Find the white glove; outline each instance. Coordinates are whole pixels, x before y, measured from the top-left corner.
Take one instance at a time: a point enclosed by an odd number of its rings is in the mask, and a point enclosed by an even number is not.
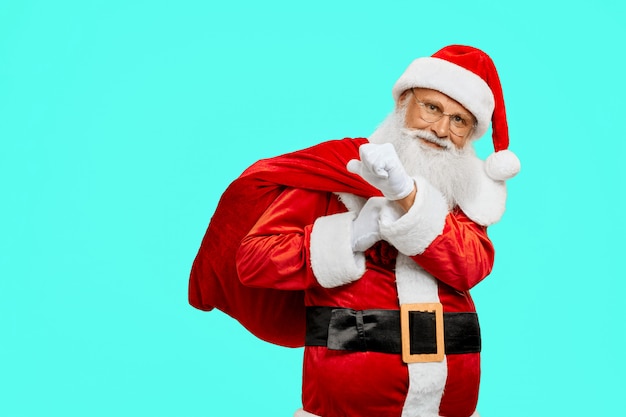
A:
[[[363,252],[368,249],[381,239],[380,228],[380,217],[382,208],[385,206],[386,202],[385,198],[379,197],[371,197],[366,203],[361,210],[356,218],[353,222],[352,235],[352,248],[354,252]]]
[[[374,144],[368,143],[360,146],[359,151],[361,161],[355,159],[348,162],[347,167],[348,171],[359,175],[369,183],[381,191],[385,197],[391,200],[399,200],[408,196],[414,190],[414,181],[406,172],[400,161],[392,144],[388,143],[384,144]]]

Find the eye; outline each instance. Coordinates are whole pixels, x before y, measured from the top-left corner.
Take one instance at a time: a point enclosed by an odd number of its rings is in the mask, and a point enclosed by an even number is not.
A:
[[[468,125],[468,120],[462,116],[457,114],[451,117],[451,122],[460,127],[464,127]]]
[[[436,104],[428,102],[424,102],[424,106],[425,108],[429,113],[438,114],[442,112],[441,110]]]

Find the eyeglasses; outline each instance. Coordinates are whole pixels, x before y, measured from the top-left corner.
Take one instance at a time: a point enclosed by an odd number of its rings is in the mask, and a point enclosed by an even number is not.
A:
[[[463,137],[469,134],[471,130],[476,126],[472,116],[465,114],[451,114],[442,111],[439,104],[419,100],[415,94],[414,89],[411,89],[416,102],[420,106],[419,111],[419,117],[426,122],[430,123],[434,123],[440,120],[444,115],[449,117],[450,121],[450,132],[457,136]]]

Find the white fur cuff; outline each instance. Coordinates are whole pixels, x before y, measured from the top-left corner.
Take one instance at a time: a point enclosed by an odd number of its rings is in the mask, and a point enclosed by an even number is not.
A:
[[[381,233],[385,239],[398,249],[402,253],[408,256],[413,256],[424,252],[436,237],[442,233],[448,211],[447,203],[440,191],[435,188],[423,178],[417,177],[415,181],[417,188],[415,202],[408,212],[395,222],[388,223],[383,220],[381,224]]]
[[[355,216],[353,212],[345,212],[318,218],[313,225],[310,241],[311,265],[316,278],[322,287],[333,288],[352,282],[360,278],[365,273],[365,258],[363,253],[352,251],[351,237],[352,233],[352,223]]]

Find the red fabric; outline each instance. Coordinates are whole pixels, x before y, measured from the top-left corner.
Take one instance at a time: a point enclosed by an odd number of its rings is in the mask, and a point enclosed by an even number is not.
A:
[[[480,377],[480,353],[470,353],[468,354],[446,355],[448,373],[444,390],[440,405],[439,415],[444,416],[457,417],[470,416],[474,413],[478,401]]]
[[[401,417],[409,385],[407,365],[402,362],[401,355],[372,352],[361,352],[332,350],[322,347],[306,347],[304,357],[302,397],[304,410],[319,416],[328,417]]]
[[[469,291],[490,273],[493,265],[495,252],[486,232],[486,228],[475,223],[459,210],[455,210],[454,215],[447,217],[443,233],[435,239],[423,254],[413,257],[426,271],[439,279],[438,294],[445,312],[475,312],[475,307]],[[478,399],[480,380],[480,353],[446,355],[448,373],[440,408],[440,416],[471,416],[475,410]]]
[[[233,316],[254,334],[267,341],[286,346],[302,346],[304,339],[304,305],[338,306],[360,310],[374,308],[399,309],[394,270],[397,251],[385,242],[380,242],[366,252],[367,265],[365,274],[354,283],[331,289],[319,287],[310,266],[310,234],[315,218],[346,211],[345,207],[328,191],[345,192],[367,197],[380,193],[344,169],[348,160],[358,157],[358,147],[365,139],[327,142],[306,150],[259,162],[247,170],[225,192],[208,229],[192,269],[189,291],[190,303],[203,310],[218,308]],[[366,416],[395,417],[401,415],[408,387],[408,369],[399,356],[372,352],[333,351],[322,347],[306,347],[304,360],[303,393],[304,409],[317,415],[362,417]],[[438,280],[439,297],[446,311],[474,311],[474,305],[468,291],[490,272],[493,261],[493,249],[484,228],[475,224],[461,211],[456,210],[447,216],[443,233],[434,240],[426,251],[412,258]],[[447,356],[448,374],[439,414],[452,417],[466,417],[472,414],[477,401],[480,372],[479,353]]]
[[[295,189],[287,189],[276,199],[252,228],[242,243],[237,255],[237,263],[240,279],[247,285],[296,290],[305,290],[305,306],[338,306],[360,310],[377,308],[388,309],[398,309],[398,296],[394,271],[396,250],[385,242],[380,242],[366,252],[366,273],[355,282],[334,288],[323,288],[317,283],[310,264],[310,233],[314,222],[317,218],[347,211],[345,207],[332,193]],[[408,370],[400,355],[372,352],[335,351],[322,347],[306,346],[304,356],[302,397],[304,410],[325,417],[349,416],[354,417],[397,417],[401,415],[408,387]]]
[[[330,141],[302,150],[274,158],[259,161],[249,168],[229,186],[222,196],[210,223],[192,267],[189,284],[189,301],[192,306],[207,311],[216,307],[236,319],[253,334],[262,339],[275,344],[292,347],[303,346],[305,333],[303,292],[247,287],[240,282],[235,268],[235,255],[241,241],[264,211],[285,187],[350,193],[362,196],[380,195],[379,191],[372,187],[357,176],[348,172],[345,167],[349,159],[358,158],[358,147],[367,139],[347,139]]]
[[[492,136],[495,152],[508,149],[509,143],[509,135],[503,94],[500,80],[495,65],[492,60],[485,52],[473,47],[461,45],[451,45],[441,49],[431,56],[445,60],[468,70],[482,78],[492,91],[494,98],[494,109],[492,117]]]
[[[286,189],[269,206],[242,242],[237,254],[237,263],[240,279],[247,285],[296,291],[305,290],[305,305],[318,306],[339,306],[358,310],[378,308],[398,310],[398,296],[394,271],[397,250],[385,242],[380,242],[366,252],[366,273],[355,282],[335,288],[323,288],[317,283],[310,265],[310,236],[312,225],[317,218],[347,211],[345,207],[333,194],[299,189]],[[321,347],[306,347],[304,356],[303,397],[304,409],[317,415],[332,417],[337,415],[395,417],[400,416],[408,388],[408,371],[400,356],[371,352],[334,351]],[[493,256],[493,249],[486,236],[484,228],[475,225],[461,211],[456,211],[447,217],[443,233],[434,240],[429,250],[413,259],[439,274],[439,298],[446,312],[474,312],[474,305],[469,292],[452,287],[473,286],[489,273]],[[448,355],[448,374],[441,404],[442,415],[453,417],[468,417],[475,407],[478,395],[480,364],[478,354]],[[460,276],[467,272],[467,280]]]
[[[490,273],[493,265],[495,253],[491,242],[487,235],[487,228],[474,222],[464,213],[457,208],[452,214],[447,216],[442,234],[436,237],[422,254],[414,256],[413,259],[432,275],[455,290],[464,292],[470,290]],[[446,310],[449,311],[468,311],[464,305],[461,310]]]

